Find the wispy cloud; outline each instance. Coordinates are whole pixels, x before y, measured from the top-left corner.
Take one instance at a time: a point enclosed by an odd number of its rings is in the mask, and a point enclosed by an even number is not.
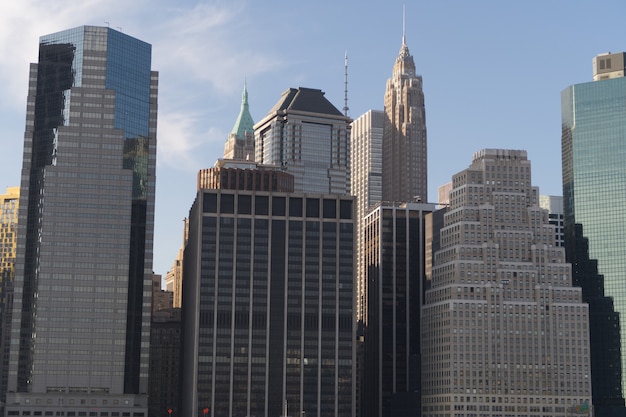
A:
[[[59,0],[53,2],[42,0],[3,1],[0,13],[0,54],[3,58],[0,64],[0,79],[11,81],[3,84],[4,95],[0,98],[0,107],[7,109],[23,111],[25,99],[29,62],[37,62],[38,42],[39,36],[50,33],[85,24],[104,25],[106,21],[113,20],[124,13],[132,15],[146,0],[135,1],[130,4],[125,0],[83,0],[79,2],[66,0]]]
[[[223,141],[225,133],[215,128],[209,128],[208,132],[198,130],[200,115],[180,112],[167,112],[159,115],[158,128],[158,151],[157,164],[166,165],[181,171],[195,172],[200,168],[208,166],[207,160],[208,156],[201,153],[203,146],[210,142],[217,146],[218,141]]]
[[[280,58],[267,45],[259,47],[255,27],[260,24],[251,19],[250,13],[245,13],[245,3],[238,2],[226,3],[209,3],[203,2],[191,8],[168,9],[169,19],[162,20],[150,40],[155,46],[153,52],[154,66],[161,71],[169,71],[180,74],[178,81],[182,83],[192,80],[207,83],[218,94],[231,94],[240,88],[243,77],[263,73],[284,65]]]

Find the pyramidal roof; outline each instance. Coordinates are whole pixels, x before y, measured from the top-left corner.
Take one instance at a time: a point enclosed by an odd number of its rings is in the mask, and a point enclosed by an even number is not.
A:
[[[318,89],[299,87],[298,89],[290,88],[283,93],[280,99],[268,113],[271,114],[277,111],[286,110],[302,111],[321,114],[344,116],[324,95],[324,92]]]
[[[245,138],[245,132],[249,132],[252,133],[254,124],[252,117],[249,111],[248,96],[247,87],[247,83],[244,82],[244,89],[242,95],[242,100],[240,112],[238,117],[232,130],[231,129],[231,134],[235,134],[239,138]]]

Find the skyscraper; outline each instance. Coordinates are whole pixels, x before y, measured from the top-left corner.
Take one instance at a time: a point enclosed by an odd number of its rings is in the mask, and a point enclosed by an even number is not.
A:
[[[364,245],[363,221],[369,207],[382,200],[382,143],[384,112],[377,110],[369,110],[352,122],[350,147],[351,153],[350,171],[351,194],[356,197],[356,213],[357,235],[356,245],[357,261],[356,267],[357,277],[357,293],[356,315],[358,321],[363,321],[365,312],[365,291],[366,283],[364,279],[364,264],[365,258]]]
[[[279,100],[263,119],[255,125],[255,147],[256,161],[261,164],[278,166],[294,176],[295,192],[301,192],[327,194],[350,194],[350,118],[344,115],[326,98],[321,90],[300,87],[296,89],[292,88],[285,91]]]
[[[151,71],[151,45],[107,27],[84,26],[40,37],[38,64],[31,64],[29,86],[20,201],[14,301],[7,401],[8,415],[48,415],[143,416],[147,414],[148,372],[154,207],[158,73]]]
[[[236,121],[228,137],[224,151],[224,159],[249,160],[253,161],[255,157],[254,152],[254,123],[249,109],[247,86],[245,83],[242,95],[242,100],[240,112]]]
[[[188,241],[184,256],[183,303],[183,351],[182,416],[192,416],[207,411],[212,416],[288,416],[355,417],[353,282],[353,198],[348,196],[311,194],[242,187],[238,188],[200,189],[190,212]],[[249,170],[230,169],[227,173],[245,177]],[[240,185],[254,183],[241,181]],[[256,182],[261,188],[264,182]]]
[[[403,35],[402,46],[394,64],[392,76],[387,82],[384,100],[384,108],[385,116],[384,120],[382,174],[383,200],[403,202],[422,200],[426,202],[428,197],[427,182],[427,143],[425,109],[422,82],[422,77],[416,74],[416,69],[413,57],[409,52]]]
[[[556,245],[555,226],[549,223],[548,212],[538,206],[539,191],[531,185],[531,165],[525,151],[485,149],[475,153],[470,167],[453,176],[449,207],[444,215],[444,224],[440,231],[439,250],[435,252],[431,288],[427,290],[422,314],[422,416],[518,415],[567,416],[575,414],[588,414],[592,411],[589,342],[589,306],[582,301],[582,290],[572,285],[572,266],[565,262],[565,249]]]
[[[576,224],[581,225],[584,238],[588,238],[588,257],[597,261],[598,274],[604,276],[604,288],[592,291],[598,295],[603,291],[606,296],[613,298],[614,306],[621,318],[621,383],[614,381],[613,386],[620,385],[621,395],[613,393],[602,401],[607,405],[624,403],[626,355],[626,214],[623,208],[626,203],[626,190],[623,185],[623,178],[626,174],[624,162],[626,155],[626,102],[625,53],[599,55],[593,59],[593,81],[570,86],[561,92],[562,124],[562,155],[565,239],[569,260],[573,263],[579,262],[576,257],[578,249],[571,245],[577,241]],[[600,339],[591,339],[591,349],[604,349],[607,345]],[[598,286],[599,282],[587,281],[588,285]],[[606,333],[607,340],[615,337]],[[618,368],[620,364],[616,363],[612,368]],[[606,331],[615,332],[611,327]]]
[[[153,314],[151,325],[150,356],[149,416],[159,417],[167,415],[167,410],[171,409],[174,416],[180,416],[180,375],[181,341],[181,308],[170,308],[157,311]]]
[[[435,210],[434,204],[416,203],[406,203],[396,204],[380,203],[366,215],[364,224],[365,278],[367,282],[367,306],[363,332],[364,336],[361,389],[362,406],[361,415],[365,417],[404,417],[420,415],[420,312],[425,270],[425,215]]]

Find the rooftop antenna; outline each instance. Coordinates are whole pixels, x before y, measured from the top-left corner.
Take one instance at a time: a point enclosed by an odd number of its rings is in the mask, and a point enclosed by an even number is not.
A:
[[[405,4],[403,4],[403,17],[402,36],[402,44],[405,45],[406,45],[405,31],[406,24],[405,13]]]
[[[346,50],[344,58],[344,106],[343,108],[344,116],[348,117],[348,109],[349,111],[348,102],[348,57],[347,50]]]

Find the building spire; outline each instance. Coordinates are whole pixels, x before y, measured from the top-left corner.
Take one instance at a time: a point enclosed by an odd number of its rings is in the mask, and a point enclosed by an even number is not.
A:
[[[245,138],[245,132],[249,132],[252,133],[254,124],[253,120],[249,111],[248,97],[247,86],[247,80],[244,79],[244,88],[242,94],[242,99],[240,113],[231,132],[232,134],[236,134],[238,138]]]
[[[348,117],[348,109],[349,111],[348,102],[348,57],[347,50],[346,50],[344,58],[344,106],[343,108],[344,116]]]
[[[405,10],[405,4],[403,4],[403,17],[402,24],[403,22],[402,31],[402,44],[403,46],[406,45],[406,40],[405,31],[406,27]]]

